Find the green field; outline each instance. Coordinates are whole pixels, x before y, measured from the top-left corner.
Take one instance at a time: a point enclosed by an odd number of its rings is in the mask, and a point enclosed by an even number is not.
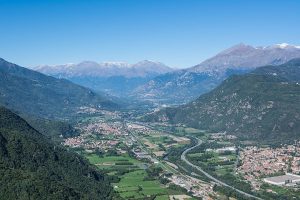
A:
[[[145,165],[145,163],[130,157],[126,154],[118,156],[108,156],[100,157],[95,154],[85,154],[86,158],[93,164],[102,169],[105,169],[111,172],[110,174],[115,174],[118,170],[123,169],[129,169],[134,170],[119,176],[120,180],[118,183],[113,184],[116,191],[120,193],[120,196],[126,199],[143,199],[144,197],[155,196],[160,200],[167,200],[169,194],[176,194],[176,191],[172,191],[160,184],[158,180],[146,180],[147,172],[143,169],[141,169],[141,165]],[[124,162],[126,163],[130,163],[130,165],[117,165]]]
[[[205,131],[193,128],[185,127],[176,127],[175,130],[176,135],[184,136],[188,135],[192,135],[197,137],[201,137],[201,136],[205,135]]]
[[[162,196],[158,196],[154,199],[157,200],[169,200],[169,195],[160,195]]]
[[[173,138],[171,138],[168,136],[164,135],[160,136],[161,135],[151,136],[150,135],[145,137],[146,138],[152,142],[155,143],[166,143],[174,141],[171,139]]]
[[[201,157],[199,156],[203,155],[203,153],[191,153],[187,155],[192,158],[197,157]]]
[[[272,195],[272,193],[270,193],[266,192],[267,190],[271,190],[277,194],[275,195],[281,195],[285,196],[285,199],[299,199],[296,197],[299,197],[300,193],[300,191],[298,190],[293,190],[292,188],[284,187],[277,186],[264,183],[261,187],[261,191],[259,192],[265,191],[265,196],[267,193],[267,197],[269,193],[269,195]]]
[[[228,173],[232,173],[234,169],[234,165],[224,165],[222,166],[216,167],[215,172],[218,176],[223,176]]]
[[[133,164],[139,163],[141,162],[137,160],[128,156],[129,155],[115,156],[109,156],[99,157],[98,155],[94,154],[90,154],[86,156],[88,160],[89,160],[91,164],[100,164],[109,163],[114,164],[122,162],[129,162]]]
[[[95,165],[100,169],[104,170],[111,175],[115,174],[116,173],[121,170],[130,170],[143,169],[147,168],[147,164],[144,163],[140,161],[130,157],[126,154],[117,156],[107,156],[99,157],[98,155],[94,154],[85,154],[85,156],[89,161],[90,163]]]
[[[119,183],[115,184],[115,189],[120,193],[121,197],[128,199],[129,198],[135,199],[140,198],[151,195],[157,195],[157,196],[166,195],[169,193],[168,189],[163,187],[157,180],[152,180],[148,181],[143,179],[147,176],[147,173],[143,170],[136,170],[136,171],[128,173],[122,176],[121,175],[121,180]],[[165,199],[164,196],[161,197],[161,199]]]
[[[149,149],[152,151],[166,151],[168,147],[167,147],[168,145],[177,146],[179,145],[172,137],[164,135],[157,135],[153,136],[150,135],[143,137],[144,141],[148,140],[151,143],[157,147]]]
[[[176,191],[172,191],[165,187],[160,184],[158,180],[145,180],[147,174],[145,170],[140,166],[146,164],[142,162],[128,156],[127,154],[118,156],[108,156],[100,157],[95,154],[85,154],[86,158],[93,164],[102,169],[105,169],[111,172],[110,174],[115,174],[118,170],[123,169],[129,169],[134,170],[118,177],[120,178],[120,182],[114,184],[114,189],[121,194],[119,195],[125,199],[142,199],[148,196],[155,196],[160,200],[167,200],[169,194],[176,194]],[[118,163],[131,163],[131,165],[118,165]]]
[[[193,160],[195,160],[199,159],[205,155],[209,155],[209,157],[205,159],[201,160],[201,164],[202,163],[206,166],[215,166],[214,168],[215,172],[219,177],[228,173],[233,173],[234,169],[234,164],[231,163],[236,161],[236,155],[234,154],[225,155],[221,155],[217,153],[213,152],[208,152],[210,153],[198,153],[188,154],[188,157]],[[231,164],[224,162],[224,159],[229,159]]]

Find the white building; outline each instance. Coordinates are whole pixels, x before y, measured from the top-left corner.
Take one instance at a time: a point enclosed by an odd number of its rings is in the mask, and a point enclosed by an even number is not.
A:
[[[284,185],[288,186],[292,186],[298,184],[296,183],[300,183],[300,176],[298,175],[287,173],[285,175],[272,177],[262,179],[264,180],[264,182],[275,185],[280,186],[284,186]]]

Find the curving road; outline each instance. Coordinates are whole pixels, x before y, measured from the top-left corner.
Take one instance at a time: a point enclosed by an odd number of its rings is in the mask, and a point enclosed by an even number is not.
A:
[[[202,141],[198,139],[198,144],[185,150],[182,154],[181,156],[181,160],[182,160],[189,165],[195,168],[205,175],[208,178],[217,183],[221,185],[229,188],[234,190],[239,193],[247,197],[256,199],[263,200],[260,198],[255,196],[248,193],[244,192],[229,185],[217,179],[206,172],[201,168],[200,167],[195,165],[187,160],[186,158],[186,154],[193,149],[201,145],[202,143]]]

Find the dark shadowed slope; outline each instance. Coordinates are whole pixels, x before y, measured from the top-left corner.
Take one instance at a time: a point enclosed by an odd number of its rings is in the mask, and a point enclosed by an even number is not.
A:
[[[116,109],[116,104],[102,96],[93,92],[89,89],[77,85],[63,79],[57,79],[19,66],[8,62],[0,58],[0,105],[3,105],[18,112],[46,118],[60,118],[69,117],[76,114],[82,106],[103,109]]]
[[[47,139],[43,135],[39,133],[30,126],[21,118],[5,108],[0,107],[0,195],[1,199],[11,200],[20,199],[24,200],[31,199],[75,199],[112,199],[112,189],[109,183],[105,180],[105,176],[97,171],[82,158],[76,154],[69,152],[61,147],[55,146]]]

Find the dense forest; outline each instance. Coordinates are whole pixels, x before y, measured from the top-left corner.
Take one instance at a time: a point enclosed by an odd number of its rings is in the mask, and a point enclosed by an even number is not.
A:
[[[31,126],[39,132],[41,133],[50,139],[55,142],[61,142],[65,138],[77,136],[79,135],[79,132],[72,125],[70,121],[60,121],[51,119],[37,118],[39,117],[30,116],[22,114],[23,115],[19,115],[28,122],[30,126]]]
[[[1,199],[53,199],[112,199],[114,193],[106,176],[102,173],[98,171],[93,167],[84,159],[78,155],[67,150],[62,147],[54,145],[49,139],[31,127],[28,123],[18,116],[5,108],[0,107],[0,193]]]

